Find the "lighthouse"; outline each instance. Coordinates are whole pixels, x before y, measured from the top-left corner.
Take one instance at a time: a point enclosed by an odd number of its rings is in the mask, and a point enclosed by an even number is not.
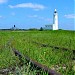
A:
[[[58,14],[56,9],[55,8],[53,15],[53,24],[45,25],[46,26],[42,29],[47,30],[58,30]]]
[[[53,15],[53,30],[58,30],[58,14],[56,10],[56,8]]]

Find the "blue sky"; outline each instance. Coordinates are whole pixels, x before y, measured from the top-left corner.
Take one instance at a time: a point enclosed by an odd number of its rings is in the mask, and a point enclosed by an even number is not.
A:
[[[54,0],[0,0],[0,29],[3,28],[10,28],[14,25],[16,25],[17,28],[23,28],[27,29],[32,28],[38,28],[43,27],[47,24],[53,24],[53,17],[54,9],[57,9],[59,20],[59,28],[62,29],[73,30],[75,29],[74,26],[75,28],[74,24],[75,26],[74,21],[75,21],[74,18],[75,20],[74,6],[75,0],[56,0],[58,1]]]

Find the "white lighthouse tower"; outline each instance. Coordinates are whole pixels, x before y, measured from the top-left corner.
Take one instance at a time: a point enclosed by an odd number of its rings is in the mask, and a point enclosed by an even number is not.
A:
[[[53,15],[53,30],[58,30],[58,14],[56,10],[56,8]]]

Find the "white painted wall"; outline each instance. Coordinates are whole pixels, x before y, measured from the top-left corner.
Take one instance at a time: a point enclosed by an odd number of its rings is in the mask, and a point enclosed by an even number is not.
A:
[[[53,30],[58,30],[58,14],[56,10],[57,9],[55,9],[53,17]]]

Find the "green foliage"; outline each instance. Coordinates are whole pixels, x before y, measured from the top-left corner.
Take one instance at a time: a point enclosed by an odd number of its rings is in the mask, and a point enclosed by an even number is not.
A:
[[[39,29],[33,28],[31,28],[27,30],[31,31],[37,31]]]
[[[43,28],[41,26],[40,31],[43,31]]]

